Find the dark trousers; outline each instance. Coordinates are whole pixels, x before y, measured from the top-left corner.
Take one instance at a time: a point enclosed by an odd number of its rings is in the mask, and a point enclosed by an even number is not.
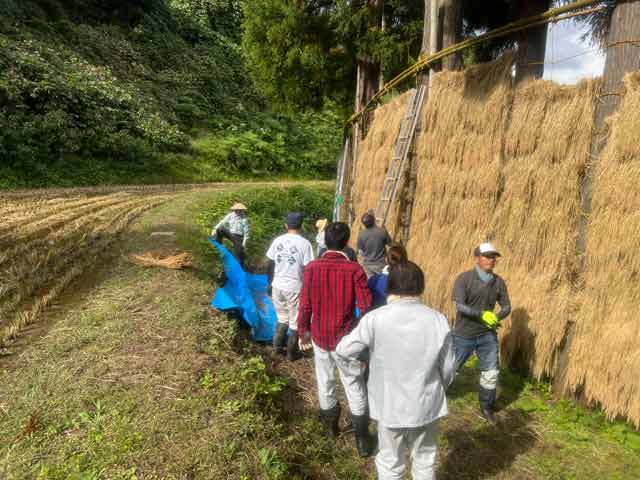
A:
[[[232,234],[226,227],[220,227],[216,232],[216,241],[221,244],[224,238],[229,239],[232,243],[232,250],[234,255],[237,259],[240,265],[244,267],[245,255],[245,250],[242,244],[243,240],[243,235]]]

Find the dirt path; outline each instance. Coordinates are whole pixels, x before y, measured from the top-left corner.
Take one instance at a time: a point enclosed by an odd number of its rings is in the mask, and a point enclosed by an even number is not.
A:
[[[10,359],[0,359],[0,439],[0,479],[64,479],[68,478],[149,479],[374,479],[373,461],[356,458],[352,434],[344,433],[335,445],[324,440],[315,418],[316,404],[312,362],[309,357],[290,364],[267,347],[250,343],[234,321],[208,311],[218,267],[196,220],[219,199],[218,192],[197,191],[180,194],[172,201],[147,214],[133,225],[111,256],[78,285],[82,287],[56,307],[44,325],[30,335]],[[590,413],[565,402],[555,403],[543,385],[534,384],[506,371],[502,378],[500,425],[491,428],[476,415],[475,369],[467,368],[449,393],[450,417],[442,424],[438,471],[440,479],[640,479],[639,437],[621,424],[609,424],[596,413]],[[163,249],[184,248],[195,256],[194,269],[182,271],[140,268],[125,260],[127,253]],[[175,231],[174,237],[150,237],[153,231]]]

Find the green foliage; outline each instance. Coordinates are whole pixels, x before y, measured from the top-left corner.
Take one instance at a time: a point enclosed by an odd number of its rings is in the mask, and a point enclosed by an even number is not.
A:
[[[234,193],[228,193],[220,194],[219,201],[204,208],[199,209],[195,222],[201,227],[203,233],[208,233],[217,222],[227,213],[230,206],[236,201],[240,201],[248,207],[248,213],[251,226],[251,238],[248,244],[248,254],[254,259],[262,259],[271,241],[279,234],[283,232],[283,227],[286,214],[290,211],[301,211],[305,216],[305,222],[303,226],[303,234],[309,239],[313,239],[315,235],[314,224],[317,218],[330,218],[333,204],[333,190],[328,188],[312,189],[296,186],[287,188],[252,189],[246,188]],[[207,251],[212,251],[204,235],[201,241],[202,248]]]
[[[321,112],[309,111],[298,115],[280,116],[265,113],[258,114],[195,141],[193,147],[202,164],[217,165],[231,175],[241,177],[264,177],[283,173],[292,177],[330,178],[335,174],[336,162],[342,141],[341,117],[334,102],[328,101]]]
[[[351,2],[344,0],[324,2],[290,2],[286,0],[248,0],[244,3],[243,36],[243,48],[248,67],[260,92],[269,100],[271,106],[279,111],[290,111],[306,107],[318,108],[325,98],[331,98],[343,107],[349,107],[355,86],[356,60],[366,57],[375,63],[383,61],[385,75],[391,76],[407,66],[418,55],[422,37],[422,20],[423,2],[410,2],[406,0],[392,0],[383,6],[388,25],[383,33],[380,27],[381,11],[368,2]]]

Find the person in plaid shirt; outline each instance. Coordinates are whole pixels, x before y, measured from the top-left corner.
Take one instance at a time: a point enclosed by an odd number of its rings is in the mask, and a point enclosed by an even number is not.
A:
[[[350,237],[350,228],[344,223],[336,222],[328,225],[325,230],[325,241],[327,250],[320,258],[309,263],[304,270],[298,320],[298,327],[301,351],[313,349],[321,421],[330,436],[337,437],[340,412],[340,406],[336,397],[336,381],[335,370],[337,366],[346,395],[356,436],[356,445],[359,453],[362,457],[371,455],[368,428],[368,414],[364,376],[364,365],[360,360],[340,358],[335,352],[336,344],[357,325],[356,306],[363,316],[371,308],[372,300],[365,273],[359,264],[349,260],[343,251]]]

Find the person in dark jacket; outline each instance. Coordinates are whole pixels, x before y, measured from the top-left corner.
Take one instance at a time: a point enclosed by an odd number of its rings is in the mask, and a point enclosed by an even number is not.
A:
[[[363,268],[368,278],[377,273],[381,273],[385,265],[385,261],[386,247],[392,243],[392,241],[387,231],[383,228],[377,226],[375,216],[370,210],[362,216],[361,222],[365,228],[359,233],[357,241],[357,250],[360,257]]]
[[[456,279],[453,290],[453,299],[456,309],[456,318],[453,330],[456,355],[456,370],[460,369],[474,352],[477,354],[481,371],[479,385],[480,415],[492,424],[496,423],[495,414],[496,389],[499,375],[498,356],[499,345],[496,331],[499,326],[499,322],[510,314],[511,306],[506,284],[502,278],[494,273],[497,258],[502,256],[491,243],[483,243],[474,249],[475,268],[462,273]],[[502,309],[497,313],[493,313],[497,302]]]
[[[381,273],[375,274],[368,279],[368,286],[371,291],[373,300],[373,309],[387,304],[387,292],[388,276],[389,270],[392,266],[400,264],[407,263],[408,259],[406,249],[400,244],[395,244],[390,247],[386,254],[386,265]]]

